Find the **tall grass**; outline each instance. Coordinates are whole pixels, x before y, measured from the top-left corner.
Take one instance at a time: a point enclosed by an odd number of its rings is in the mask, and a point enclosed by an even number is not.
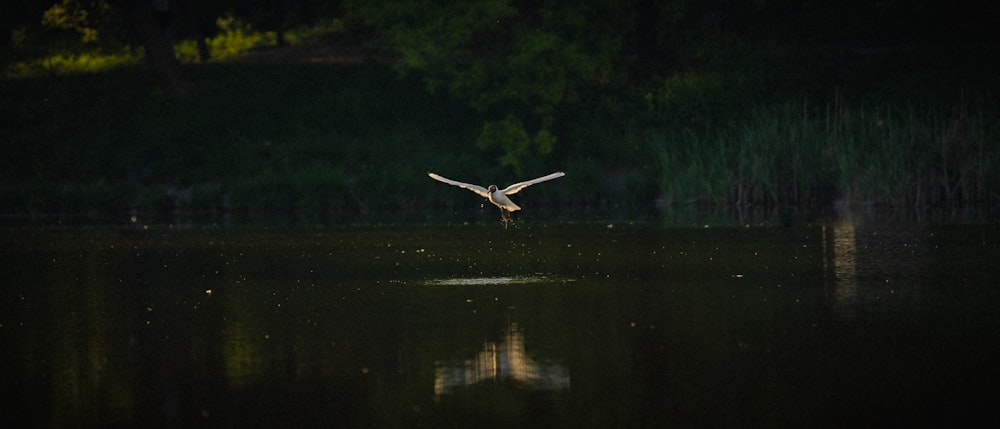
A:
[[[757,107],[743,116],[695,127],[653,132],[650,140],[661,169],[661,188],[670,203],[693,203],[723,205],[806,205],[827,203],[909,205],[917,208],[946,204],[972,204],[1000,197],[1000,151],[996,150],[1000,129],[996,107],[984,101],[926,104],[846,102],[839,97],[817,109],[804,102]]]

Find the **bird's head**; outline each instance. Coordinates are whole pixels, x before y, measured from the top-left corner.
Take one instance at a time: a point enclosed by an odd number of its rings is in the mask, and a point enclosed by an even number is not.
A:
[[[493,184],[489,185],[488,190],[491,193],[493,193],[497,191],[498,189],[496,185],[491,185]]]

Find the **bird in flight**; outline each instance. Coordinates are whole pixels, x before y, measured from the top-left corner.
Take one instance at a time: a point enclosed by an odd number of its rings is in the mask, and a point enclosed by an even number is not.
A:
[[[522,209],[507,197],[531,185],[559,178],[564,176],[565,172],[557,172],[537,178],[513,184],[504,189],[500,189],[495,185],[491,185],[487,188],[478,185],[461,182],[449,179],[429,171],[428,175],[433,179],[448,184],[469,190],[487,199],[500,209],[502,220],[506,222],[511,220],[511,213]]]

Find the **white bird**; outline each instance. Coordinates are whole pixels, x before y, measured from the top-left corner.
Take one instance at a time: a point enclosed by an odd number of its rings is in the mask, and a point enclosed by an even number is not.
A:
[[[487,199],[499,208],[503,221],[507,221],[511,220],[510,213],[522,209],[507,197],[531,185],[555,179],[564,176],[565,172],[557,172],[538,178],[520,182],[511,185],[504,189],[500,189],[495,185],[491,185],[487,188],[477,185],[457,181],[449,179],[429,171],[428,176],[435,180],[469,190]]]

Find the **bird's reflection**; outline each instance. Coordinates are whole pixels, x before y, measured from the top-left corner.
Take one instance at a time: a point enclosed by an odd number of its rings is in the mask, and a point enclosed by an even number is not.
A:
[[[484,342],[482,349],[471,358],[463,361],[437,361],[435,373],[435,395],[443,395],[451,393],[463,387],[470,386],[480,383],[493,383],[512,382],[520,387],[536,390],[564,390],[569,388],[570,382],[568,371],[564,366],[554,363],[539,362],[529,356],[525,349],[523,333],[519,330],[516,323],[509,323],[502,341],[496,342]]]

